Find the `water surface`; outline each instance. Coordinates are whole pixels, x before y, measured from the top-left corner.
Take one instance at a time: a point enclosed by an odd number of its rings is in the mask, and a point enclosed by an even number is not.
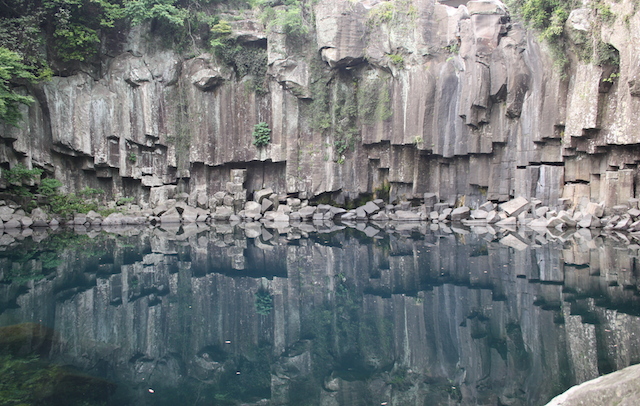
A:
[[[104,231],[82,229],[3,234],[0,244],[0,404],[105,405],[397,405],[541,405],[574,384],[640,362],[640,306],[637,261],[639,247],[630,236],[619,234],[603,236],[584,230],[578,233],[507,232],[484,228],[475,231],[404,224],[384,232],[374,225],[342,227],[331,224],[280,229],[224,224],[213,227],[134,228]]]

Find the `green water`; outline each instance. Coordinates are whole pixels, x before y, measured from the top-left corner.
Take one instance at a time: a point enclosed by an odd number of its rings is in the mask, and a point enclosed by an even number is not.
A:
[[[541,405],[574,384],[640,362],[640,299],[638,293],[638,246],[616,235],[604,236],[591,233],[560,234],[510,233],[481,229],[479,234],[460,229],[431,230],[423,225],[403,226],[387,232],[372,226],[277,229],[222,225],[215,227],[118,229],[112,233],[86,229],[3,234],[0,238],[0,405],[427,405],[482,404]]]

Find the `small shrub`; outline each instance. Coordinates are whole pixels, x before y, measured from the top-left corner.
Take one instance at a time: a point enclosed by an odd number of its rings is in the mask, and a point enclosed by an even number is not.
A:
[[[254,126],[253,135],[254,141],[253,139],[253,144],[258,147],[262,147],[268,145],[270,141],[271,130],[266,122],[260,122]]]
[[[137,155],[133,152],[129,152],[129,154],[127,156],[128,161],[132,163],[136,163],[137,161]]]
[[[132,203],[135,199],[134,197],[121,197],[116,201],[116,205],[118,206],[122,206],[128,204],[128,203]]]
[[[38,188],[38,193],[45,196],[49,197],[54,195],[58,193],[58,189],[63,185],[62,182],[57,179],[53,178],[46,178],[42,179]]]
[[[388,55],[392,63],[400,67],[404,67],[404,59],[403,55],[399,54],[390,54]]]
[[[16,164],[13,169],[3,170],[3,176],[9,183],[14,184],[18,184],[27,183],[31,182],[40,177],[44,170],[37,168],[29,169],[23,164]]]

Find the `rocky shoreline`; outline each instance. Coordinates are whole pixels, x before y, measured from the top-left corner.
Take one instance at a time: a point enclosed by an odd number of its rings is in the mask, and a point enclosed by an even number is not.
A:
[[[371,200],[356,208],[350,210],[326,204],[311,205],[309,200],[279,195],[268,188],[253,192],[253,200],[234,199],[232,193],[218,192],[207,203],[212,208],[195,207],[187,194],[174,194],[151,207],[143,208],[135,204],[124,205],[122,211],[103,216],[93,210],[88,213],[76,213],[72,218],[64,219],[47,213],[40,208],[33,209],[30,214],[11,201],[0,201],[0,229],[30,229],[42,227],[72,226],[99,227],[106,228],[124,226],[158,226],[211,225],[224,223],[249,225],[253,223],[287,232],[292,228],[310,228],[303,225],[323,225],[336,223],[363,229],[370,223],[375,225],[374,230],[402,228],[401,224],[416,225],[432,231],[441,230],[448,232],[469,232],[496,234],[501,231],[514,231],[525,228],[543,232],[561,233],[572,230],[588,229],[619,233],[629,244],[633,240],[640,241],[640,212],[637,199],[630,199],[627,205],[605,208],[604,203],[585,202],[575,205],[568,199],[561,199],[556,207],[542,206],[539,200],[529,200],[521,197],[499,204],[488,201],[475,208],[440,201],[435,193],[425,193],[422,201],[417,204],[406,201],[395,204],[389,204],[380,199]]]

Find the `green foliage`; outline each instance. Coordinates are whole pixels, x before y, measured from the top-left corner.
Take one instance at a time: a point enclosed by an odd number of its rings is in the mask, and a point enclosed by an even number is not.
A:
[[[211,36],[210,45],[215,54],[226,64],[230,66],[235,70],[237,77],[241,78],[245,76],[250,75],[252,79],[250,89],[259,95],[263,95],[268,92],[265,82],[268,61],[266,47],[254,44],[238,44],[235,39],[229,37],[232,32],[231,26],[226,20],[219,20],[210,30]]]
[[[266,316],[272,311],[273,307],[273,298],[269,291],[265,289],[261,289],[256,292],[255,297],[255,304],[256,312],[260,315]]]
[[[50,197],[58,193],[58,189],[63,185],[62,182],[54,178],[46,178],[42,179],[38,188],[38,193],[46,197]]]
[[[30,183],[39,178],[43,171],[42,169],[37,168],[29,169],[23,164],[17,164],[11,169],[5,170],[4,169],[2,175],[9,183],[18,185],[24,183]]]
[[[135,198],[133,197],[121,197],[116,201],[116,205],[118,206],[122,206],[135,201]]]
[[[35,80],[36,78],[26,65],[22,63],[22,59],[20,55],[5,48],[0,48],[0,121],[16,127],[21,118],[19,110],[19,104],[30,105],[33,101],[33,97],[22,95],[13,90],[12,83],[28,83]]]
[[[417,10],[411,0],[395,0],[393,1],[381,2],[369,10],[367,17],[367,23],[369,27],[375,27],[384,24],[390,24],[397,26],[412,24],[414,23],[417,16]]]
[[[305,18],[304,3],[298,0],[285,0],[284,5],[280,7],[273,7],[268,4],[270,2],[262,2],[263,9],[261,15],[261,19],[270,31],[280,28],[286,35],[302,37],[309,33],[310,25]]]
[[[45,47],[45,38],[40,27],[44,22],[44,13],[35,8],[34,3],[11,4],[20,0],[12,0],[4,3],[0,2],[0,15],[4,14],[4,18],[0,18],[0,47],[8,49],[20,55],[21,60],[34,75],[38,80],[49,79],[52,75],[52,70],[49,68],[44,51]],[[20,13],[16,12],[19,6]],[[9,8],[12,6],[16,7],[15,9]]]
[[[266,122],[260,122],[254,126],[253,135],[253,144],[258,147],[262,147],[268,145],[271,139],[271,130]]]
[[[549,40],[553,40],[558,38],[562,35],[565,23],[568,17],[570,12],[576,4],[575,0],[512,0],[507,3],[511,7],[532,27],[540,31],[542,38]]]
[[[389,181],[385,180],[381,185],[374,189],[374,196],[385,201],[389,201],[390,191],[390,185]]]
[[[602,80],[603,82],[612,83],[619,77],[620,77],[620,73],[616,72],[609,74],[609,77]]]
[[[178,0],[126,0],[124,7],[124,13],[131,21],[132,25],[138,25],[144,22],[154,20],[162,22],[175,27],[180,27],[184,26],[186,20],[189,15],[188,10],[180,7]]]
[[[42,0],[42,5],[46,21],[51,25],[50,29],[55,40],[55,50],[58,56],[64,61],[85,61],[95,56],[99,50],[100,40],[100,30],[114,27],[116,20],[121,19],[125,12],[118,3],[107,0]]]
[[[390,93],[388,81],[383,78],[377,78],[373,79],[366,79],[360,85],[357,92],[358,104],[358,114],[365,124],[374,124],[375,122],[384,121],[390,118],[392,114]]]
[[[597,15],[604,23],[609,25],[613,23],[616,18],[616,14],[612,12],[612,11],[609,5],[599,0],[594,6],[597,11]]]
[[[127,160],[132,163],[136,163],[137,161],[137,156],[135,152],[129,152],[127,156]]]
[[[388,56],[393,64],[401,68],[405,67],[404,66],[405,61],[404,60],[404,56],[401,54],[389,54]]]
[[[37,357],[33,356],[17,358],[10,355],[0,355],[0,403],[4,405],[23,405],[27,399],[32,399],[34,390],[40,386],[42,381],[49,377],[52,371],[42,368]]]
[[[344,84],[337,84],[336,91],[333,102],[333,116],[335,120],[334,128],[334,140],[333,144],[336,155],[336,161],[340,164],[344,162],[343,154],[347,151],[354,148],[360,134],[360,131],[357,120],[358,116],[358,107],[355,89]]]
[[[13,264],[3,272],[3,282],[20,283],[42,279],[62,264],[61,253],[65,251],[70,250],[77,254],[91,257],[103,255],[98,251],[92,248],[96,242],[86,235],[78,234],[69,230],[52,234],[42,241],[25,240],[11,249],[0,253],[0,258],[5,258]]]
[[[599,41],[596,46],[596,55],[594,63],[600,66],[609,65],[620,66],[620,60],[619,51],[615,47],[610,44],[606,43],[602,41]]]
[[[311,77],[310,92],[313,98],[310,106],[311,128],[320,131],[328,130],[332,125],[332,121],[330,103],[331,103],[329,91],[332,77],[328,71],[324,69],[323,63],[319,57],[315,57],[310,63]]]
[[[86,213],[92,210],[99,211],[98,197],[105,193],[101,189],[85,188],[76,193],[63,194],[58,192],[58,186],[49,190],[53,193],[43,194],[47,199],[46,205],[52,213],[58,214],[64,217],[68,217],[76,213]]]

